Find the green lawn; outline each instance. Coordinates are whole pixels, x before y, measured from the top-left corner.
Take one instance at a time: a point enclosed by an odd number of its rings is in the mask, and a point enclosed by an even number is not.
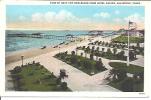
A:
[[[99,67],[100,66],[96,66],[96,61],[92,60],[89,59],[81,56],[74,55],[74,57],[73,57],[75,62],[73,62],[71,61],[72,57],[70,54],[65,55],[62,53],[63,54],[59,54],[55,55],[56,58],[63,61],[64,62],[65,62],[70,65],[86,73],[90,75],[93,75],[106,70],[106,69],[103,65]]]
[[[69,91],[69,89],[64,90],[60,88],[61,82],[57,83],[58,82],[56,77],[54,75],[41,65],[39,64],[28,64],[30,65],[26,65],[24,66],[19,68],[18,66],[19,71],[20,70],[22,71],[16,72],[15,69],[11,71],[12,78],[14,82],[14,86],[15,90],[24,91]]]
[[[101,57],[112,60],[121,60],[126,61],[127,59],[127,57],[125,56],[118,56],[118,54],[114,55],[113,53],[109,54],[106,52],[105,53],[101,53],[97,56]],[[132,59],[135,60],[137,59]]]
[[[119,43],[127,43],[128,41],[128,37],[126,36],[121,36],[117,37],[113,39],[112,38],[112,42]],[[144,38],[142,37],[130,37],[130,43],[144,43]]]
[[[133,76],[132,78],[128,77],[124,78],[121,80],[115,80],[110,82],[109,85],[122,91],[127,92],[143,92],[144,90],[144,78],[137,78]],[[114,68],[117,69],[125,70],[127,73],[135,74],[136,75],[141,75],[139,74],[144,75],[140,73],[144,73],[144,68],[139,66],[133,65],[131,65],[127,67],[126,64],[127,63],[114,62],[110,62],[109,65]],[[142,77],[144,77],[143,75]]]
[[[144,82],[142,81],[131,78],[128,78],[132,80],[129,81],[132,81],[132,84],[130,84],[131,86],[130,87],[126,85],[130,83],[127,81],[127,83],[125,80],[128,79],[127,77],[126,79],[124,79],[121,81],[113,81],[108,84],[109,85],[124,92],[143,92],[144,90]],[[125,85],[126,89],[124,89],[123,90],[122,85],[124,82],[126,82],[124,85]],[[127,90],[130,89],[131,88],[131,90]]]
[[[144,72],[144,67],[133,65],[129,64],[131,65],[127,67],[126,63],[114,62],[110,62],[109,65],[114,68],[121,69],[125,69],[128,73],[132,73],[132,74]]]

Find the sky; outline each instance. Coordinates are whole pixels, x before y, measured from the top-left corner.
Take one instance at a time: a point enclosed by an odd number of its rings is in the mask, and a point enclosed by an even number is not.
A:
[[[40,29],[61,30],[117,30],[122,28],[126,29],[128,25],[127,25],[129,20],[132,21],[136,22],[139,29],[143,29],[144,27],[144,7],[142,6],[110,6],[90,5],[81,6],[79,5],[7,5],[6,10],[6,16],[7,28],[10,29]]]

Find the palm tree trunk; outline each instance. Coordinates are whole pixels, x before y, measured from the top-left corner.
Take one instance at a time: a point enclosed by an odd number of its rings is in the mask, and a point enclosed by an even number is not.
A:
[[[96,59],[98,62],[98,56],[96,54]]]
[[[85,59],[87,55],[85,51]]]

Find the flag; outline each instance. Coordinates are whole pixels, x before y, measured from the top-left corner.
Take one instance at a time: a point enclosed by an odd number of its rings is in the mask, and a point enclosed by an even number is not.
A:
[[[129,21],[129,24],[133,24],[134,22]]]
[[[134,28],[138,27],[137,26],[135,22],[129,21],[129,27]]]

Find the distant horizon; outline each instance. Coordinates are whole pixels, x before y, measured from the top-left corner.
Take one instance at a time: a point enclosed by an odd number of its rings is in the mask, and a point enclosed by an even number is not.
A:
[[[34,31],[39,30],[48,31],[46,30],[55,31],[117,31],[115,30],[65,30],[59,29],[61,30],[57,29],[59,30],[51,29],[19,29],[11,28],[13,29],[9,28],[11,29],[5,29],[8,30],[25,30]]]
[[[97,31],[95,29],[94,30],[66,30],[66,29],[21,29],[21,28],[19,28],[17,29],[17,28],[8,28],[6,30],[10,30],[11,31],[11,30],[16,30],[17,31],[17,30],[23,30],[24,31],[24,30],[26,31],[27,30],[27,31],[29,30],[29,31],[38,31],[38,30],[47,31],[47,30],[50,30],[50,31]],[[120,30],[119,28],[118,30],[101,30],[101,29],[98,29],[98,31],[117,31]],[[137,29],[137,30],[145,30],[143,27],[142,29]],[[127,30],[127,29],[124,29],[124,30]],[[122,29],[122,28],[121,29]]]

